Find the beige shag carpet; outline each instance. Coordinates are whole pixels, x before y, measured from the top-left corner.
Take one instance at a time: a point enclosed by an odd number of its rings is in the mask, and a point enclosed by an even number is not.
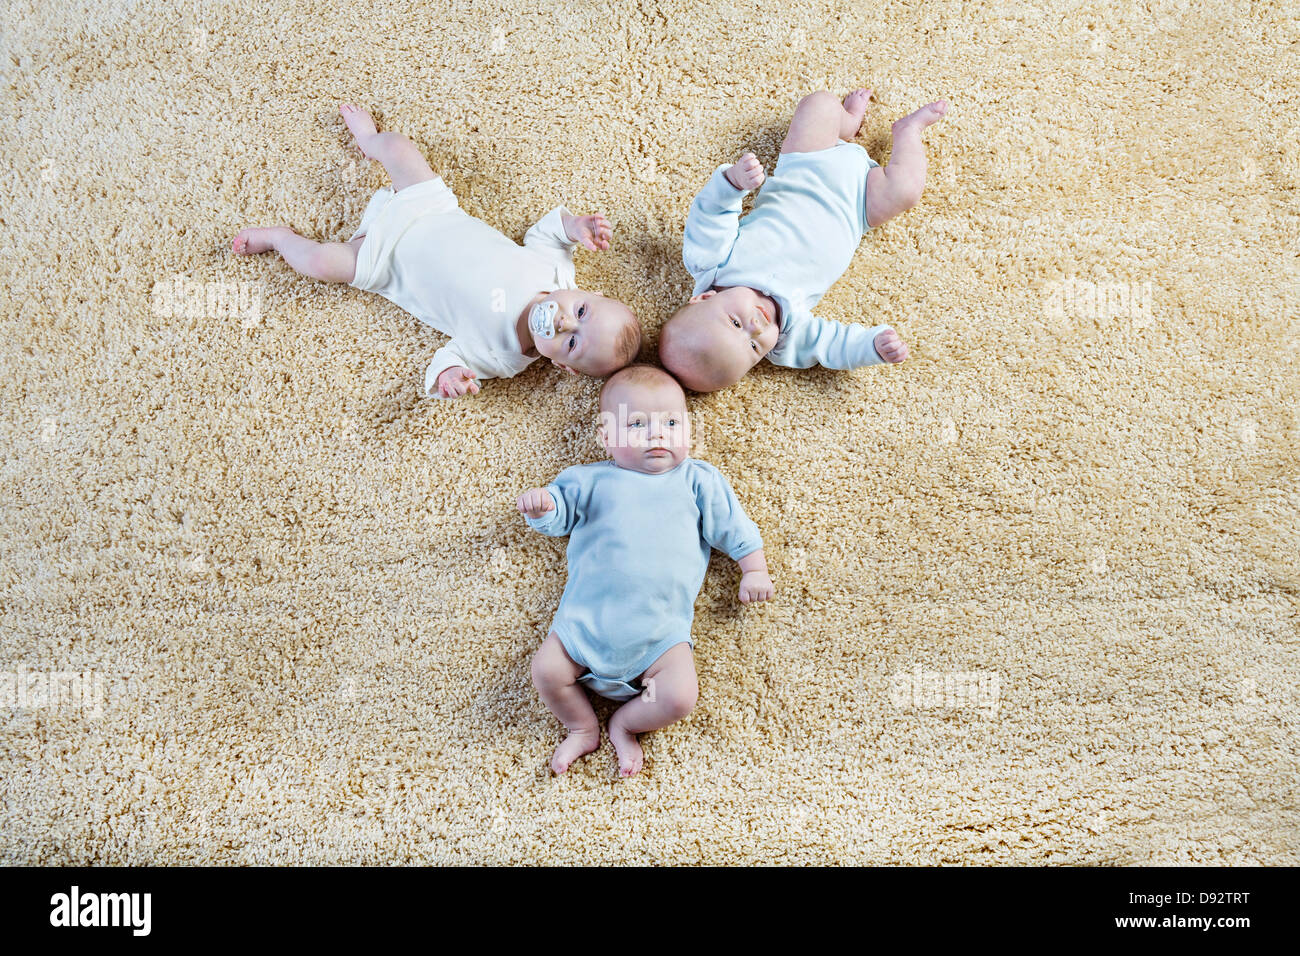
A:
[[[454,4],[11,2],[3,26],[3,456],[0,573],[0,860],[11,863],[1300,863],[1297,669],[1300,508],[1297,331],[1300,27],[1286,3],[1174,2],[676,3]],[[469,210],[515,238],[556,202],[609,215],[617,229],[610,253],[579,253],[578,280],[627,300],[645,322],[649,359],[661,322],[690,292],[679,244],[690,198],[716,165],[751,147],[770,167],[798,97],[862,84],[877,90],[860,142],[885,162],[892,119],[943,95],[952,112],[928,133],[930,182],[920,207],[871,234],[819,311],[844,321],[893,322],[915,350],[905,367],[841,373],[764,368],[727,393],[692,400],[701,456],[723,469],[764,534],[779,595],[769,606],[739,607],[734,565],[717,557],[699,600],[695,630],[702,699],[690,719],[647,738],[644,775],[619,782],[608,743],[558,780],[545,767],[561,731],[530,686],[529,667],[565,584],[563,544],[528,531],[513,498],[572,463],[596,460],[596,385],[540,366],[458,403],[416,400],[422,368],[444,338],[377,297],[299,278],[275,255],[237,260],[227,247],[241,225],[286,223],[315,238],[346,239],[384,174],[352,150],[336,105],[353,99],[420,145]]]

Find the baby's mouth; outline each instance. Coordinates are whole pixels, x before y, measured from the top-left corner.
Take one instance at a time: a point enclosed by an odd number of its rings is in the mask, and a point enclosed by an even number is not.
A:
[[[534,306],[530,312],[528,322],[530,332],[535,337],[550,339],[555,336],[555,317],[558,311],[558,305],[553,301],[544,301]]]

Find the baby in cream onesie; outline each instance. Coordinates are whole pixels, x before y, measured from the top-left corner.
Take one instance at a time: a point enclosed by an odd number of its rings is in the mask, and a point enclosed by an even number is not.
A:
[[[685,230],[683,260],[695,280],[694,296],[662,327],[660,360],[684,385],[698,391],[712,391],[735,383],[763,358],[781,366],[847,369],[884,362],[898,363],[908,358],[908,347],[888,324],[870,327],[821,319],[810,311],[849,264],[865,231],[916,205],[924,185],[926,164],[921,131],[943,117],[948,105],[941,99],[893,123],[894,144],[890,164],[881,169],[853,139],[860,128],[871,91],[859,88],[841,101],[825,90],[804,98],[797,107],[771,180],[751,152],[717,171],[692,203]],[[763,186],[750,213],[741,219],[742,201],[748,191]]]
[[[340,110],[364,155],[383,163],[394,184],[375,193],[354,236],[346,243],[320,243],[299,236],[287,227],[245,228],[232,241],[236,254],[256,254],[275,248],[297,272],[319,279],[344,282],[381,295],[451,337],[426,370],[423,392],[429,397],[454,398],[479,392],[479,380],[515,376],[540,356],[570,372],[604,377],[631,362],[640,347],[641,331],[634,313],[618,300],[576,289],[572,250],[576,242],[591,250],[607,249],[613,231],[602,215],[575,217],[559,206],[528,230],[522,247],[480,220],[466,214],[442,179],[434,174],[418,149],[399,133],[378,133],[370,114],[346,103]]]
[[[741,603],[768,600],[773,592],[758,530],[745,513],[725,478],[711,465],[689,457],[689,426],[682,388],[668,373],[648,365],[634,365],[615,374],[602,388],[600,437],[613,460],[567,468],[547,487],[531,489],[519,497],[518,506],[531,527],[547,535],[568,536],[568,580],[549,635],[533,659],[532,678],[544,703],[569,731],[550,761],[553,772],[564,773],[575,759],[599,747],[600,728],[585,689],[624,704],[610,717],[609,732],[623,777],[638,773],[644,757],[636,736],[684,718],[694,706],[698,689],[692,653],[692,614],[713,547],[737,561],[743,573],[738,590]]]

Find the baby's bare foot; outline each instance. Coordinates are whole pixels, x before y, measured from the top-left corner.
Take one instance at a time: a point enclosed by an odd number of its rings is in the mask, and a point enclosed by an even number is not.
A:
[[[271,250],[274,246],[275,233],[287,227],[249,227],[240,231],[233,239],[231,248],[234,253],[240,255],[250,255],[263,253]]]
[[[859,88],[849,93],[843,100],[843,108],[852,119],[850,124],[852,131],[850,135],[841,138],[849,140],[856,136],[861,126],[871,95],[873,91],[867,88]]]
[[[609,735],[619,760],[619,772],[621,777],[630,777],[641,771],[643,764],[643,751],[635,735],[622,728],[617,719],[617,713],[609,722]]]
[[[550,767],[556,775],[563,774],[578,758],[599,748],[600,740],[600,734],[598,728],[588,731],[572,731],[556,749],[551,760]]]
[[[354,136],[358,147],[365,156],[370,157],[367,147],[368,140],[377,133],[377,128],[371,115],[366,111],[352,104],[340,104],[340,112],[347,126]]]
[[[921,130],[942,119],[946,113],[948,106],[947,102],[941,99],[919,109],[893,123],[891,129],[896,137],[901,131],[911,128]]]

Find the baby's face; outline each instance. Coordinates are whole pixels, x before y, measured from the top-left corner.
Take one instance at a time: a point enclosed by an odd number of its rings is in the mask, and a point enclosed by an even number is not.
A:
[[[691,303],[700,303],[700,315],[728,332],[727,348],[743,356],[752,367],[775,346],[779,337],[779,329],[775,316],[769,313],[771,306],[763,304],[763,300],[754,289],[739,286],[720,290],[709,290],[691,299]]]
[[[548,339],[536,334],[532,338],[538,353],[566,371],[604,377],[627,362],[620,360],[617,349],[620,334],[630,321],[636,322],[630,310],[619,301],[594,293],[577,290],[556,290],[539,301],[555,303],[558,310],[554,318],[555,335]]]
[[[710,290],[692,298],[689,305],[670,321],[684,326],[678,340],[695,354],[681,357],[664,356],[665,363],[691,387],[704,391],[725,387],[738,381],[774,348],[779,338],[780,330],[770,302],[748,287],[732,287],[721,291]],[[688,366],[698,369],[700,374],[691,375]]]
[[[606,449],[619,467],[649,474],[660,474],[676,468],[687,457],[689,450],[689,423],[682,389],[673,382],[655,383],[616,383],[606,389],[602,400],[600,435]]]

